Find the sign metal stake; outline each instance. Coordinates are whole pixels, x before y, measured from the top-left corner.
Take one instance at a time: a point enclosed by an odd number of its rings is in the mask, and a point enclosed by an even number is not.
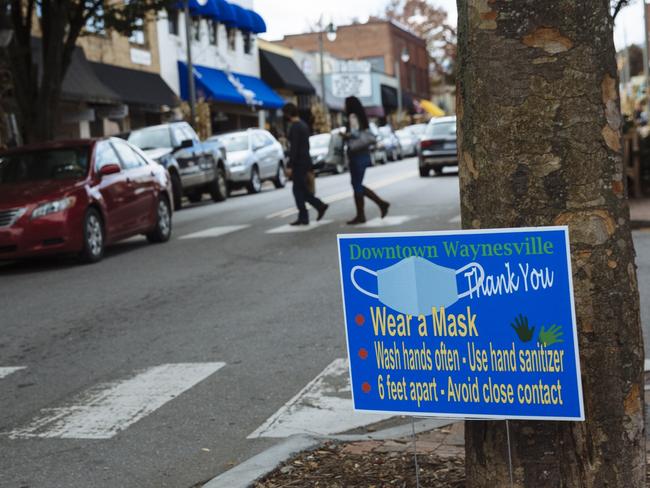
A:
[[[411,416],[412,433],[413,441],[414,457],[414,461],[416,477],[416,488],[420,488],[419,473],[419,469],[417,457],[416,438],[415,426],[414,417]]]
[[[512,461],[511,450],[511,446],[509,426],[509,422],[507,419],[505,420],[507,437],[508,455],[509,466],[510,484],[511,488],[514,488],[513,472]]]

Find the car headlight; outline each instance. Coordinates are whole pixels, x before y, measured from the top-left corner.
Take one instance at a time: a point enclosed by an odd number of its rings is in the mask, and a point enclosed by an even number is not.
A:
[[[66,197],[61,199],[45,203],[35,208],[31,215],[31,219],[36,219],[53,213],[60,212],[69,208],[75,203],[75,197]]]

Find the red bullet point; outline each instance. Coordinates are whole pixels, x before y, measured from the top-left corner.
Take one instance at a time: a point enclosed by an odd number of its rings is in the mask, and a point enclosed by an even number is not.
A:
[[[362,326],[365,322],[365,317],[361,314],[357,314],[355,318],[355,321],[358,326]]]
[[[358,356],[363,360],[365,360],[368,356],[368,351],[364,348],[360,348],[360,349],[358,352]]]
[[[362,385],[362,389],[364,393],[369,393],[371,390],[371,386],[368,382],[364,382]]]

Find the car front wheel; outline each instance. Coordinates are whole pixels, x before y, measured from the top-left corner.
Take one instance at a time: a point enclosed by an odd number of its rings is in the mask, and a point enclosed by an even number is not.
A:
[[[100,261],[104,255],[105,238],[102,218],[98,210],[94,208],[89,208],[86,212],[83,223],[83,248],[80,254],[81,261],[87,263],[94,263]]]
[[[210,196],[214,202],[220,202],[226,200],[228,195],[226,177],[224,170],[222,168],[218,167],[215,172],[215,176],[214,180],[210,183],[209,190]]]
[[[153,230],[146,235],[149,242],[156,243],[160,243],[168,241],[171,235],[171,210],[166,198],[161,197],[158,203],[156,219],[156,224]]]
[[[248,185],[248,192],[252,194],[261,192],[262,183],[260,178],[259,171],[257,167],[253,167],[251,172],[251,176]]]

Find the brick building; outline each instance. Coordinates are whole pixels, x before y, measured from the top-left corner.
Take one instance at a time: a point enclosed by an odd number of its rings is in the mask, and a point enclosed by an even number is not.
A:
[[[338,27],[336,39],[332,42],[325,40],[324,50],[341,59],[370,61],[374,71],[394,77],[398,69],[403,95],[404,108],[411,108],[414,99],[430,99],[429,57],[424,40],[418,37],[406,28],[392,21],[372,20],[364,24],[355,24]],[[319,51],[319,33],[305,33],[305,34],[289,35],[275,43],[288,47],[309,52]],[[408,54],[408,62],[403,62],[400,57],[405,50]]]

